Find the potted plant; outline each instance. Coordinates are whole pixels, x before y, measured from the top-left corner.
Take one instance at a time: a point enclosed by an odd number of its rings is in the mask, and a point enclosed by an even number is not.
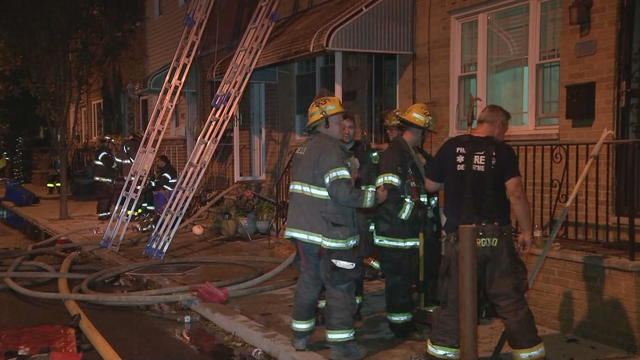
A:
[[[220,225],[220,232],[222,236],[229,237],[235,235],[237,227],[237,223],[236,216],[237,211],[235,205],[235,201],[232,199],[225,199],[220,209],[221,210],[222,218]]]
[[[270,229],[275,213],[275,206],[271,203],[267,201],[260,201],[256,206],[256,226],[258,231],[262,234],[269,234]]]
[[[236,208],[238,212],[238,218],[237,231],[238,235],[250,237],[252,235],[256,232],[256,217],[255,215],[256,199],[253,193],[250,189],[245,189],[239,196],[236,201]]]

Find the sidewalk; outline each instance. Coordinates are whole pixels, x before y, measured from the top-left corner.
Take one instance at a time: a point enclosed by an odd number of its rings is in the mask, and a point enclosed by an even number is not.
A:
[[[324,348],[324,330],[321,326],[312,335],[312,352],[296,352],[289,346],[290,328],[290,317],[294,288],[289,287],[257,295],[232,299],[226,305],[197,303],[193,305],[193,309],[225,330],[240,336],[246,341],[279,359],[326,359],[329,355],[328,349]],[[358,329],[357,338],[367,349],[370,355],[367,359],[409,359],[424,352],[424,343],[409,341],[402,343],[393,337],[387,326],[384,311],[384,281],[365,282],[365,294],[362,313],[364,318]],[[270,256],[284,259],[288,254],[288,241],[264,238],[246,242],[238,238],[229,240],[207,238],[206,234],[199,237],[188,231],[180,231],[176,236],[167,253],[166,259],[231,255]],[[55,234],[77,229],[95,227],[104,228],[106,222],[96,221],[95,202],[69,201],[70,220],[57,220],[59,201],[43,198],[40,204],[19,208],[3,201],[2,205],[51,233]],[[620,350],[544,328],[538,328],[547,348],[547,357],[554,360],[569,359],[591,360],[600,359],[634,359],[639,358]],[[148,273],[144,276],[160,284],[189,284],[207,281],[211,282],[252,273],[251,265],[267,271],[276,265],[267,263],[255,263],[247,266],[204,264],[178,274]],[[123,264],[143,262],[149,259],[141,253],[149,234],[131,247],[123,247],[118,254],[104,249],[94,250],[95,255],[114,264]],[[502,325],[498,320],[490,324],[478,326],[479,350],[481,356],[489,356],[502,330]],[[68,236],[72,241],[98,243],[101,237],[91,229]],[[295,278],[297,272],[293,269],[288,269],[270,281]],[[511,359],[510,351],[506,346],[500,358]],[[127,239],[141,235],[132,232],[127,234]],[[0,194],[4,192],[0,187]]]

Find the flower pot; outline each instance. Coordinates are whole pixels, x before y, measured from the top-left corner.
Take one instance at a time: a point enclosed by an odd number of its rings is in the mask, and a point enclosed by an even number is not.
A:
[[[251,235],[255,234],[256,230],[256,222],[255,217],[250,214],[246,217],[238,217],[237,232],[238,235],[243,236]]]
[[[237,223],[235,219],[223,219],[221,222],[220,231],[221,235],[227,237],[229,237],[235,235],[237,228]]]
[[[257,229],[260,234],[269,234],[271,225],[271,221],[267,220],[258,220],[256,223],[256,225]]]

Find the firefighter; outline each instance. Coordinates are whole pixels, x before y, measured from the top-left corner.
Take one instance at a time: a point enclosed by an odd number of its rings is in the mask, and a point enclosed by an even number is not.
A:
[[[438,151],[433,166],[426,170],[426,187],[431,191],[436,191],[444,187],[445,197],[444,212],[446,216],[444,249],[440,277],[444,292],[442,306],[434,315],[434,325],[427,347],[427,359],[455,359],[459,357],[457,231],[459,224],[477,224],[478,290],[484,293],[504,323],[507,339],[512,349],[514,359],[541,359],[545,357],[545,347],[537,333],[533,316],[524,297],[527,286],[526,269],[518,254],[525,254],[530,250],[532,230],[529,206],[523,186],[516,155],[512,147],[503,141],[511,115],[499,105],[488,105],[478,116],[476,129],[470,134],[457,136],[446,141]],[[520,231],[516,245],[513,240],[513,231],[510,220],[510,206],[513,210]]]
[[[114,179],[116,164],[111,150],[112,142],[110,138],[106,137],[99,139],[99,146],[97,150],[93,164],[94,182],[94,186],[97,203],[97,211],[98,220],[107,220],[111,215],[111,204],[113,196],[114,186]]]
[[[355,140],[355,133],[356,126],[354,116],[349,113],[344,113],[342,122],[341,145],[347,157],[347,166],[352,178],[352,182],[356,188],[375,186],[377,158],[377,152],[369,147],[365,133],[362,140]],[[356,211],[356,223],[359,235],[358,254],[363,260],[370,255],[373,243],[372,234],[370,231],[370,223],[373,219],[373,208],[358,208]],[[355,300],[357,305],[357,309],[353,319],[357,321],[362,320],[361,311],[363,296],[363,284],[365,272],[365,267],[362,267],[362,274],[357,282]],[[318,324],[324,324],[324,307],[327,305],[322,292],[318,304]]]
[[[385,276],[385,293],[387,318],[391,330],[397,338],[422,338],[421,334],[417,331],[413,317],[414,306],[412,298],[412,289],[417,283],[420,244],[419,235],[422,229],[426,207],[433,204],[428,197],[424,187],[423,176],[425,161],[414,149],[422,145],[424,131],[432,129],[432,118],[426,104],[418,103],[412,105],[398,116],[400,124],[395,126],[399,128],[401,134],[395,138],[381,155],[376,186],[384,186],[388,191],[387,201],[378,207],[375,224],[374,243],[380,252],[382,272]]]
[[[356,343],[354,339],[355,288],[362,264],[353,248],[359,243],[355,220],[355,207],[373,208],[377,197],[380,202],[387,195],[382,188],[377,194],[375,188],[357,189],[353,186],[351,176],[346,165],[346,156],[340,145],[342,115],[345,111],[339,98],[327,96],[314,99],[309,108],[306,129],[311,135],[294,153],[289,198],[288,218],[285,236],[295,241],[300,270],[295,294],[292,317],[292,346],[299,351],[306,350],[308,339],[315,326],[316,305],[323,284],[326,290],[326,305],[325,314],[326,336],[330,346],[332,359],[362,359],[366,353]]]
[[[166,155],[160,155],[155,159],[156,172],[154,178],[149,181],[148,189],[144,191],[141,195],[143,199],[143,204],[149,213],[149,215],[142,219],[136,228],[139,232],[145,232],[153,230],[177,183],[177,172]]]
[[[160,155],[156,160],[155,164],[156,166],[156,177],[152,184],[155,191],[172,191],[175,187],[176,182],[177,184],[177,172],[166,155]]]
[[[115,156],[115,161],[121,164],[132,164],[134,161],[137,152],[140,145],[141,139],[139,135],[135,133],[130,133],[128,137],[122,142],[119,150]]]
[[[350,114],[346,113],[343,120],[343,134],[341,140],[350,159],[351,168],[350,169],[354,184],[357,188],[370,187],[375,186],[377,174],[379,158],[379,152],[370,147],[366,132],[364,133],[361,140],[355,140],[355,120]],[[370,265],[366,269],[374,269],[377,273],[380,269],[379,262],[372,256],[373,246],[373,221],[375,209],[371,208],[358,208],[356,211],[356,216],[358,231],[360,238],[360,243],[358,247],[359,253],[366,265]],[[363,297],[363,282],[365,275],[365,268],[363,268],[363,272],[356,291],[356,301],[358,305],[355,319],[360,321],[361,317],[360,313]]]
[[[373,148],[380,151],[384,151],[395,138],[399,136],[402,132],[401,128],[402,128],[399,118],[401,111],[398,109],[391,109],[393,110],[388,110],[383,113],[383,124],[387,138],[388,142],[384,143],[376,144],[372,144]]]

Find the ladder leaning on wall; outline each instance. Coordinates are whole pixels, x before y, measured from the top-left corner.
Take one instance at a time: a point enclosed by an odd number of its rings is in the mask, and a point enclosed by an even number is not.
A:
[[[184,20],[185,27],[177,49],[168,71],[142,140],[109,222],[106,228],[100,245],[115,251],[118,250],[132,216],[134,212],[128,211],[135,206],[146,184],[148,175],[169,122],[199,45],[202,34],[215,0],[196,0],[191,2]]]
[[[166,252],[176,231],[216,149],[236,109],[260,54],[273,28],[276,18],[275,11],[279,0],[260,0],[230,64],[214,97],[212,103],[213,108],[196,142],[193,150],[169,200],[165,207],[145,248],[145,254],[157,258],[162,258]]]

